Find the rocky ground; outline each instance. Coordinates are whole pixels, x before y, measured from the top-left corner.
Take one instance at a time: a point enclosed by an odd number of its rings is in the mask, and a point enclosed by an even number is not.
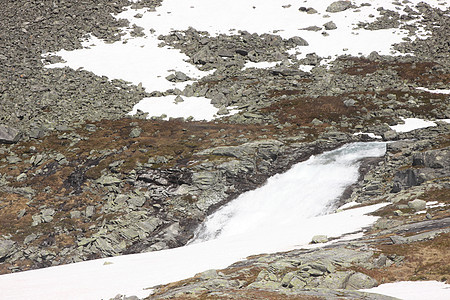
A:
[[[425,17],[419,23],[432,33],[428,39],[407,39],[394,47],[399,51],[413,54],[399,57],[383,56],[373,53],[367,57],[341,56],[327,67],[319,64],[324,58],[311,54],[301,61],[286,51],[308,42],[300,38],[284,39],[276,35],[241,32],[237,35],[212,36],[192,29],[159,37],[161,42],[181,50],[202,70],[217,70],[182,90],[148,91],[118,80],[110,80],[82,70],[44,68],[45,64],[58,61],[58,57],[41,58],[44,52],[80,48],[80,40],[90,33],[109,41],[119,40],[122,26],[133,28],[133,24],[115,19],[110,14],[119,12],[130,2],[97,0],[86,3],[67,1],[9,1],[0,11],[0,274],[129,253],[159,250],[184,245],[193,235],[194,230],[210,212],[245,191],[258,187],[268,178],[311,156],[349,142],[372,140],[366,135],[352,135],[360,131],[377,133],[391,143],[383,159],[366,164],[361,180],[348,190],[342,202],[356,201],[364,205],[387,201],[392,204],[375,213],[381,217],[364,238],[321,248],[263,255],[240,262],[224,270],[208,271],[190,279],[159,288],[154,298],[183,298],[187,296],[226,299],[324,298],[334,296],[363,297],[352,290],[392,281],[429,279],[447,281],[449,277],[448,255],[449,155],[449,125],[441,122],[435,127],[398,134],[388,127],[401,122],[401,117],[415,117],[431,119],[450,118],[449,95],[426,92],[416,88],[450,89],[449,13],[422,4],[417,7]],[[124,116],[142,97],[169,94],[184,96],[206,96],[225,115],[229,106],[239,106],[240,113],[210,122],[196,122],[180,119],[163,120],[156,118],[147,121],[142,113],[130,118]],[[399,22],[400,16],[395,11],[382,10],[382,17],[359,27],[371,29],[402,27],[414,35],[418,27]],[[284,61],[282,65],[270,69],[242,68],[248,62]],[[137,5],[153,9],[160,1],[142,1]],[[299,66],[313,67],[311,73],[299,71]],[[417,13],[411,10],[405,18],[418,19]],[[169,80],[182,80],[180,73]],[[325,34],[333,25],[329,24],[323,29]],[[439,206],[425,205],[436,200]],[[407,5],[398,5],[407,12]]]

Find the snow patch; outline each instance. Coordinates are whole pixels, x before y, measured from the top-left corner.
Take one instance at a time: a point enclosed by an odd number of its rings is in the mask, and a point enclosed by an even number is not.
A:
[[[392,126],[390,126],[391,129],[397,132],[408,132],[417,129],[435,126],[437,126],[434,121],[429,121],[417,118],[401,118],[404,122],[404,124],[400,124]]]
[[[153,97],[145,98],[135,105],[129,115],[133,115],[137,113],[138,110],[149,114],[148,117],[159,117],[163,115],[167,116],[164,119],[172,117],[177,118],[181,117],[186,118],[192,117],[196,120],[203,120],[210,121],[217,116],[218,109],[213,106],[210,102],[210,99],[203,97],[190,97],[180,96],[184,101],[176,103],[174,99],[178,96],[171,95],[161,97]],[[233,114],[239,111],[235,109],[231,109],[230,114]]]
[[[450,299],[450,285],[442,282],[432,281],[416,281],[412,282],[408,281],[401,282],[382,284],[377,287],[369,289],[359,290],[361,291],[381,294],[402,299],[409,300],[421,300],[425,299],[442,300],[446,300]]]
[[[450,89],[430,89],[423,87],[417,87],[417,89],[425,91],[431,93],[446,94],[450,94]]]
[[[366,135],[372,138],[378,139],[382,139],[382,137],[378,135],[373,134],[375,133],[358,132],[353,134],[354,135]]]

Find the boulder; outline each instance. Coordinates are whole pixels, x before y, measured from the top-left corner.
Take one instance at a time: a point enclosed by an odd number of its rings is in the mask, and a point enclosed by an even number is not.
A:
[[[326,235],[316,235],[312,237],[311,243],[314,244],[320,243],[324,243],[328,242],[328,239]]]
[[[327,30],[333,30],[337,29],[337,28],[336,24],[332,21],[330,21],[324,24],[323,25],[326,31]]]
[[[336,1],[332,3],[327,7],[326,12],[335,13],[347,10],[351,6],[351,2],[349,1]]]
[[[14,128],[4,125],[0,125],[0,143],[14,143],[18,142],[21,136],[21,135],[20,131]]]
[[[130,133],[129,136],[131,138],[135,138],[139,137],[142,132],[142,129],[138,127],[134,128],[133,128]]]
[[[426,210],[426,201],[420,199],[416,199],[412,201],[409,201],[408,203],[408,207],[416,211]]]
[[[293,43],[297,46],[309,46],[309,43],[307,41],[300,37],[296,36],[293,37],[288,40]]]
[[[369,276],[359,272],[355,272],[357,273],[352,274],[349,278],[346,285],[346,289],[352,289],[356,290],[361,289],[368,289],[377,286],[378,284],[376,280]]]

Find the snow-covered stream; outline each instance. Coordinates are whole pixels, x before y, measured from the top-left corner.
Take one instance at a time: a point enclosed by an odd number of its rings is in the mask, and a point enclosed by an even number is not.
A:
[[[288,250],[301,247],[313,247],[309,243],[313,235],[322,234],[332,237],[337,237],[358,231],[374,222],[377,218],[366,214],[379,208],[382,204],[328,214],[333,202],[342,192],[346,186],[356,181],[358,176],[358,161],[364,157],[384,155],[385,143],[373,143],[349,144],[339,149],[311,158],[307,161],[296,165],[288,172],[271,177],[267,184],[260,188],[242,195],[208,219],[205,230],[200,236],[196,243],[183,247],[155,252],[121,256],[78,263],[0,276],[1,299],[108,299],[119,293],[143,297],[151,292],[146,288],[183,279],[212,268],[223,268],[250,255]]]
[[[355,182],[358,177],[358,166],[357,161],[363,157],[377,157],[383,155],[385,151],[385,143],[358,143],[348,145],[336,150],[312,158],[305,162],[296,165],[286,173],[273,176],[268,180],[267,184],[260,188],[246,193],[222,208],[209,217],[198,233],[195,242],[205,241],[212,239],[224,239],[239,236],[250,238],[291,239],[289,230],[293,229],[295,232],[303,228],[310,218],[329,213],[333,207],[333,201],[344,191],[345,187]]]

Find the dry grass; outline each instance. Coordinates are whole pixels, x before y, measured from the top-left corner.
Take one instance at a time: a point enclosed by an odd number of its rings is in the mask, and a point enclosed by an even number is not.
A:
[[[383,253],[389,257],[395,255],[405,257],[403,262],[398,265],[393,265],[387,268],[380,269],[378,274],[374,274],[374,278],[381,282],[407,281],[422,280],[433,280],[449,282],[450,278],[450,247],[450,233],[440,235],[434,239],[427,241],[419,242],[408,244],[378,245],[377,248]]]
[[[421,62],[417,63],[409,62],[397,62],[393,63],[373,61],[363,58],[344,58],[340,59],[348,65],[342,72],[352,75],[364,76],[368,74],[371,74],[379,70],[385,70],[390,69],[396,71],[400,78],[412,82],[423,85],[439,82],[446,84],[450,83],[450,74],[439,73],[434,70],[436,63],[432,62]]]

